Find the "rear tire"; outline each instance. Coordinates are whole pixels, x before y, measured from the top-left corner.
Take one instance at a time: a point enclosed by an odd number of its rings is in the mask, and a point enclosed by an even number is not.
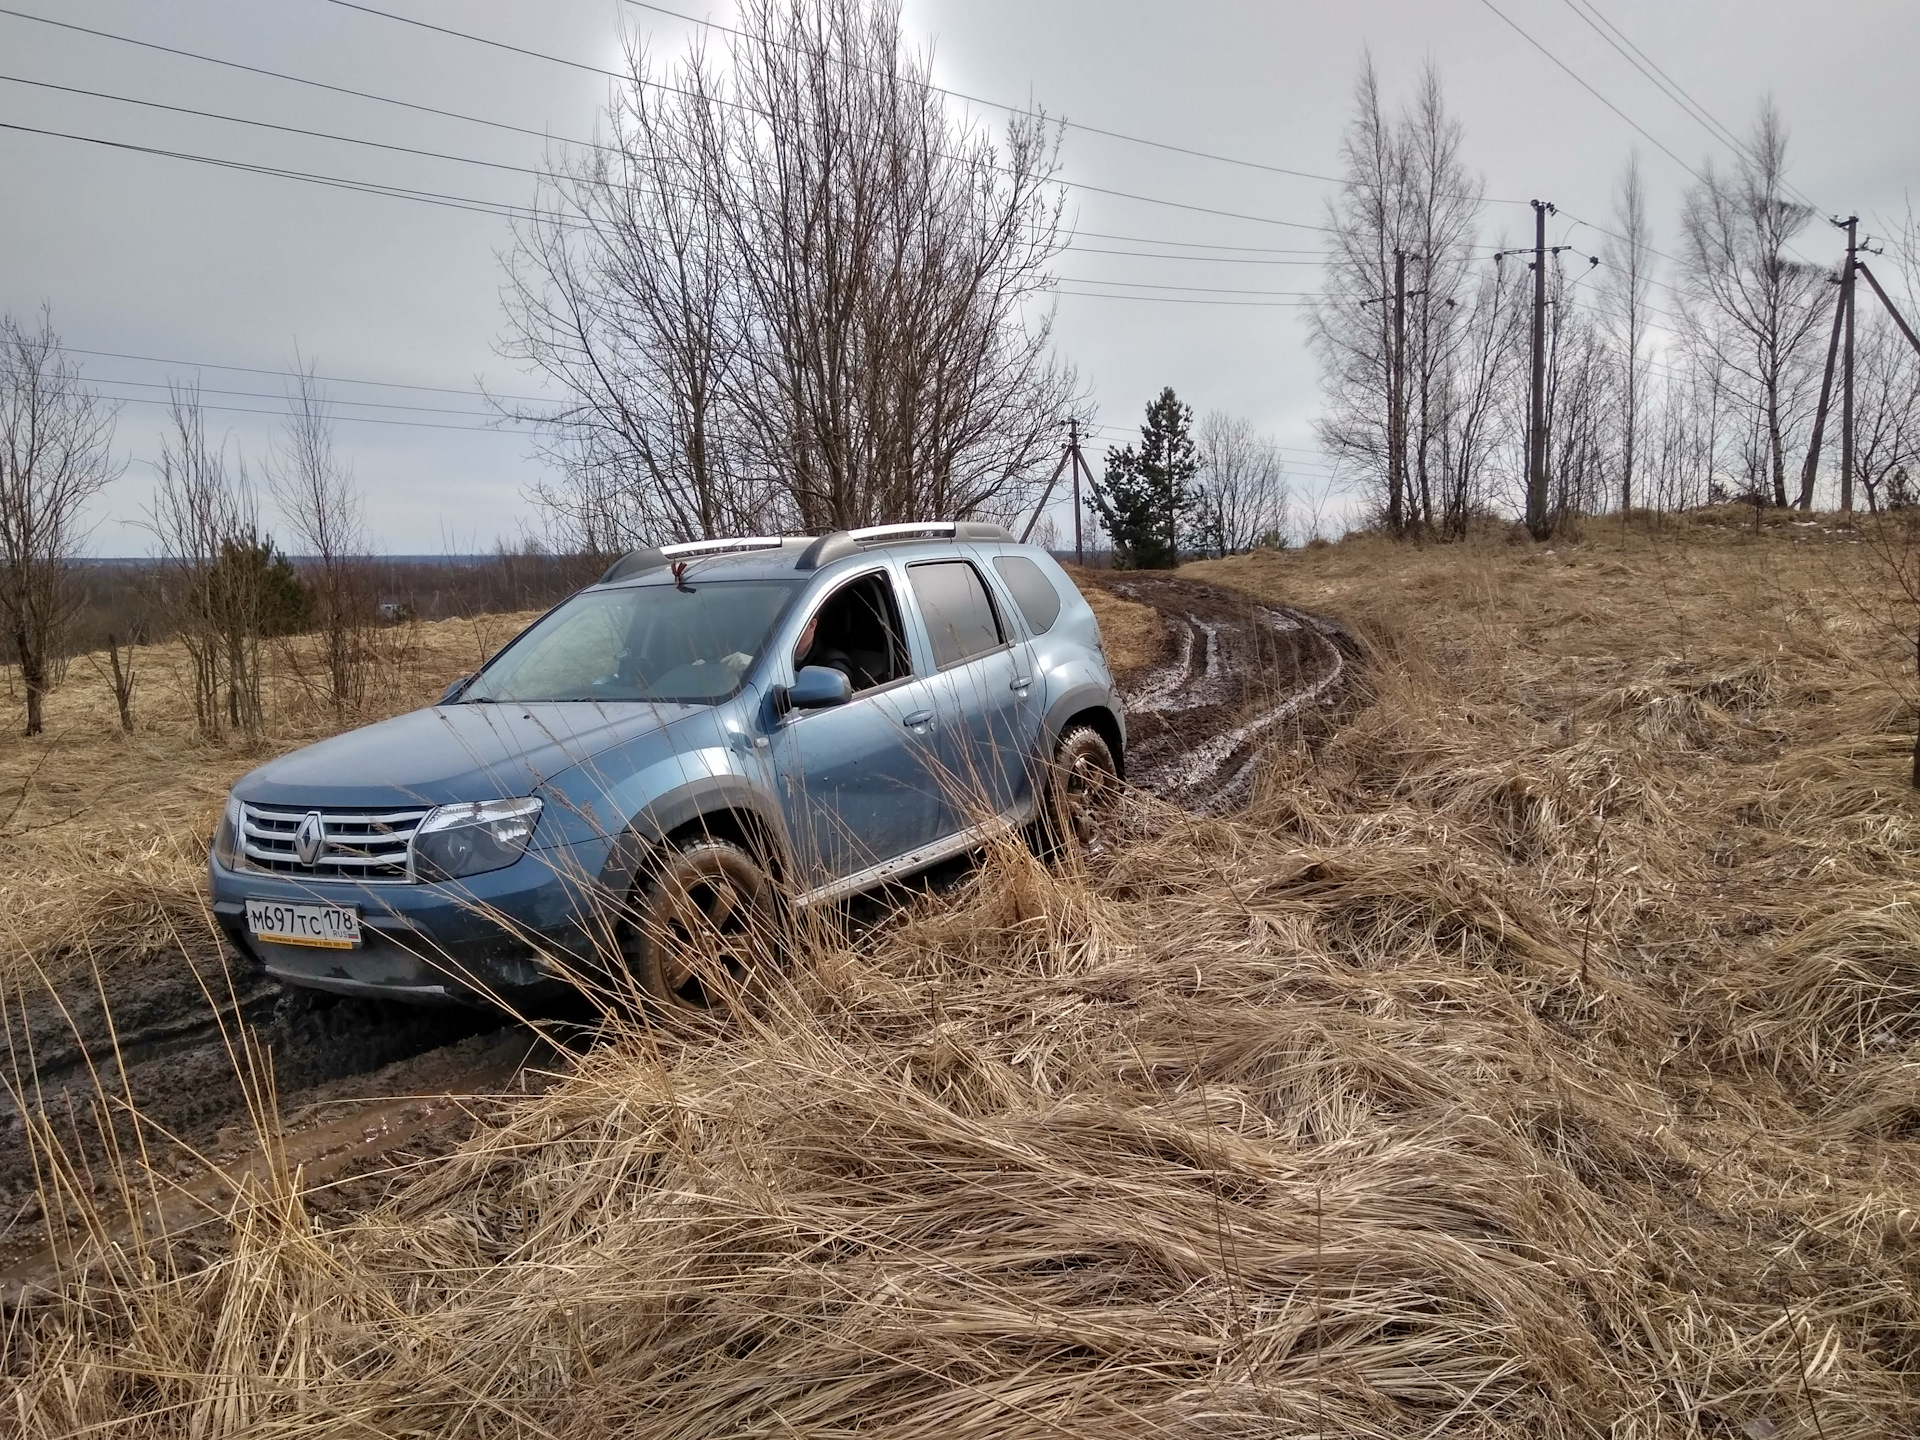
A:
[[[1085,859],[1101,853],[1110,842],[1112,811],[1119,789],[1118,768],[1106,739],[1095,729],[1085,725],[1072,727],[1060,740],[1053,757],[1043,818],[1048,854],[1059,859],[1073,854]]]
[[[775,900],[773,883],[765,870],[743,848],[724,840],[705,838],[664,851],[660,862],[636,889],[633,922],[629,937],[629,962],[634,979],[647,997],[674,1012],[722,1017],[766,980],[774,961]]]

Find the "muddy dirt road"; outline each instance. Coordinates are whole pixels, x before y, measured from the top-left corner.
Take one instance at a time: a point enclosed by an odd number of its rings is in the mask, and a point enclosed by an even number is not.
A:
[[[1217,814],[1246,799],[1258,746],[1288,721],[1337,706],[1348,678],[1352,642],[1338,622],[1293,608],[1258,604],[1243,595],[1175,577],[1137,574],[1105,582],[1117,596],[1153,607],[1165,625],[1162,655],[1151,664],[1119,678],[1125,699],[1129,731],[1128,777],[1130,782],[1189,809]]]
[[[179,1158],[161,1162],[183,1180],[205,1169],[194,1155],[243,1166],[255,1140],[229,1046],[245,1026],[260,1054],[270,1055],[287,1154],[348,1198],[356,1179],[457,1144],[471,1123],[472,1105],[491,1093],[543,1083],[538,1072],[565,1060],[527,1025],[501,1025],[498,1015],[283,992],[204,936],[167,955],[99,956],[100,980],[0,997],[11,1050],[0,1107],[0,1293],[45,1274],[40,1197],[48,1177],[35,1163],[21,1108],[49,1116],[68,1149],[98,1156],[101,1146],[94,1115],[103,1093],[120,1113],[129,1099],[148,1118],[148,1143]],[[1194,812],[1221,813],[1246,798],[1259,745],[1287,724],[1336,708],[1351,678],[1353,642],[1335,621],[1175,576],[1132,573],[1095,578],[1120,598],[1151,607],[1162,627],[1158,652],[1118,677],[1129,717],[1128,781]],[[183,1212],[219,1213],[224,1191],[200,1178],[174,1197]],[[111,1025],[100,1000],[102,991],[112,1000]]]

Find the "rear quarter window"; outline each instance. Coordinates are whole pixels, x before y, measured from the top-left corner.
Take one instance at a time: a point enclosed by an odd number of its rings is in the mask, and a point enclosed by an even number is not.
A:
[[[995,558],[993,563],[1019,608],[1031,632],[1036,636],[1046,633],[1058,619],[1062,606],[1062,600],[1054,584],[1036,562],[1024,556],[1004,555]]]
[[[958,560],[921,563],[908,566],[908,576],[928,630],[937,669],[946,669],[1000,646],[1005,641],[1000,623],[982,577],[968,561]]]

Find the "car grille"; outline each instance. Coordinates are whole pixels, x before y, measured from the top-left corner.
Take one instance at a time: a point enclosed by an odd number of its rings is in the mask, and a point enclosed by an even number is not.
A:
[[[328,840],[313,866],[303,864],[296,853],[295,835],[309,809],[243,804],[244,828],[242,850],[249,869],[310,879],[353,881],[363,883],[402,883],[409,882],[408,853],[412,835],[431,807],[403,810],[327,810],[318,812]]]

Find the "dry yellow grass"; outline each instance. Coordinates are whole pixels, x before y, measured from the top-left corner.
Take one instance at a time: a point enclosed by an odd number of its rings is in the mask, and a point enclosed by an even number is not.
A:
[[[1165,623],[1150,606],[1121,598],[1097,583],[1085,572],[1069,566],[1068,571],[1086,598],[1099,623],[1110,663],[1117,672],[1124,674],[1152,661],[1164,646]]]
[[[151,1249],[105,1256],[84,1290],[14,1318],[4,1336],[13,1420],[26,1435],[1105,1436],[1420,1435],[1862,1437],[1912,1433],[1920,1419],[1920,969],[1908,707],[1883,679],[1898,654],[1849,599],[1855,551],[1710,529],[1639,536],[1595,526],[1578,546],[1407,548],[1371,541],[1194,567],[1195,574],[1342,615],[1367,642],[1369,695],[1331,736],[1274,750],[1247,815],[1208,822],[1133,800],[1127,841],[1098,873],[1052,873],[1008,847],[957,902],[928,902],[868,945],[818,945],[758,1021],[727,1034],[630,1028],[367,1214],[322,1229],[285,1179],[236,1205],[229,1251],[207,1268],[178,1270]]]

